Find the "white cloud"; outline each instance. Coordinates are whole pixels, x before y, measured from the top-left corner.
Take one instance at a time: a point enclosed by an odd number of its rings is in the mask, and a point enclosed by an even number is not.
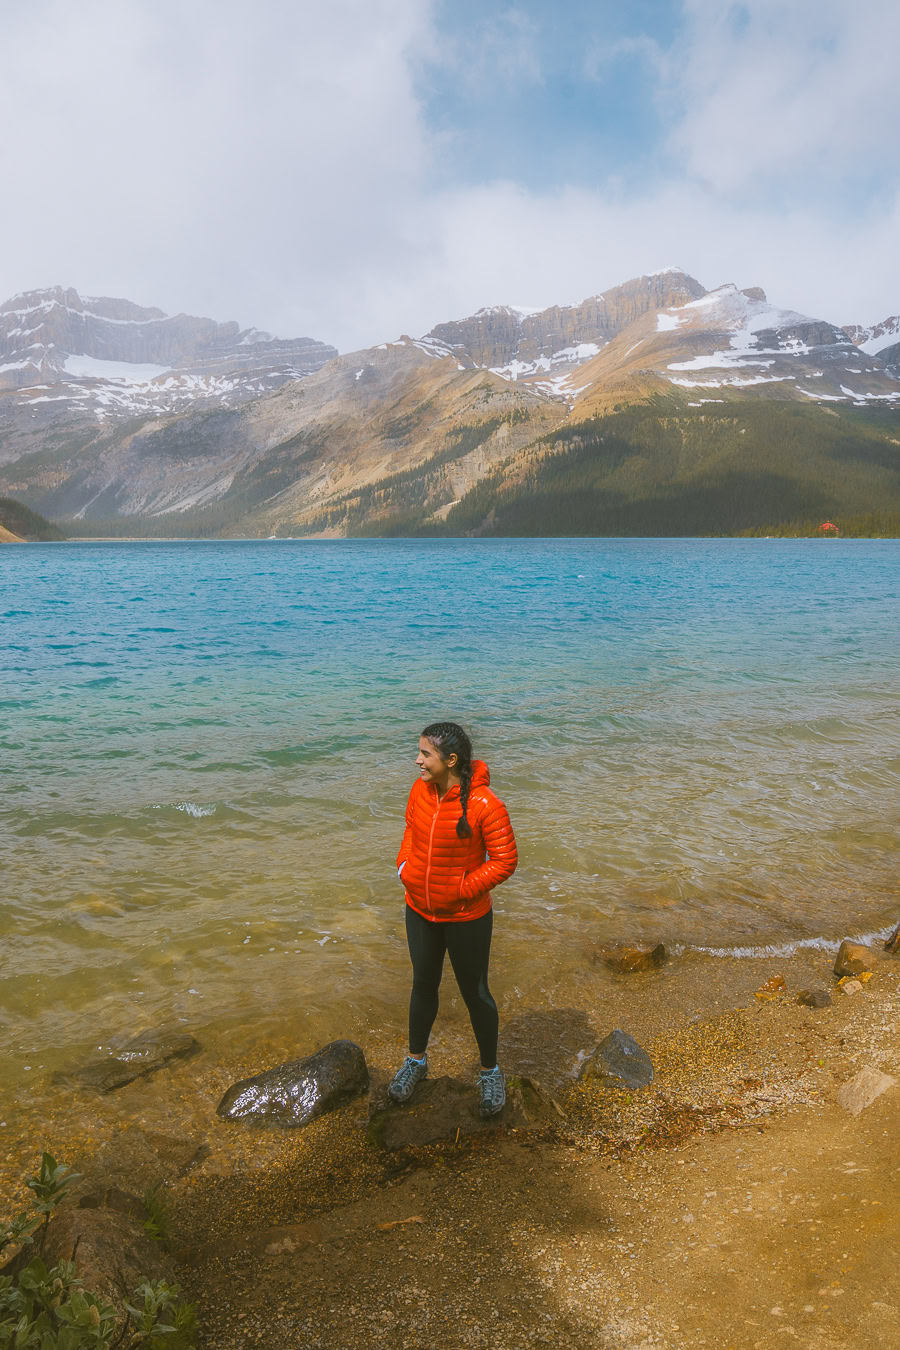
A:
[[[900,46],[900,7],[895,0],[866,0],[852,5],[845,0],[756,0],[685,0],[687,30],[670,63],[674,95],[681,114],[671,141],[690,175],[718,190],[731,193],[764,192],[787,185],[797,194],[815,179],[826,189],[842,175],[864,174],[869,168],[894,181],[900,164],[900,85],[896,59]]]
[[[677,49],[663,55],[650,38],[606,55],[635,55],[654,62],[671,119],[671,181],[623,194],[597,164],[595,187],[538,193],[504,182],[448,189],[439,185],[441,141],[427,126],[414,77],[439,49],[426,0],[270,0],[251,8],[235,0],[81,0],[36,0],[5,15],[6,209],[0,222],[0,298],[26,287],[60,282],[80,289],[334,341],[345,350],[466,313],[496,301],[569,302],[676,259],[709,287],[724,281],[764,285],[775,302],[840,321],[872,322],[900,309],[898,89],[892,66],[900,14],[893,0],[872,0],[852,8],[831,0],[686,1],[687,27]],[[493,65],[506,80],[539,81],[541,67],[527,15],[513,8],[497,15]],[[882,173],[886,196],[875,206],[845,202],[829,211],[807,183],[856,170]],[[770,205],[779,193],[790,209]]]

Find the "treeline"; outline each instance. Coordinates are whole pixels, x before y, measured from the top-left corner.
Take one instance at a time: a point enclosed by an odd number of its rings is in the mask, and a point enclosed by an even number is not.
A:
[[[55,524],[15,499],[3,496],[0,499],[0,525],[16,536],[31,541],[62,541],[66,536]]]
[[[900,507],[900,418],[886,411],[840,411],[779,401],[740,400],[694,409],[678,396],[657,396],[645,403],[559,429],[479,482],[448,514],[444,529],[450,535],[706,535],[812,533],[829,518],[845,533],[895,534]]]

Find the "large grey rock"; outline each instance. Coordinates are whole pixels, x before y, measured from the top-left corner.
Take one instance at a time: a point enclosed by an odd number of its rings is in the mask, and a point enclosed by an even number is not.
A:
[[[373,1092],[370,1102],[369,1138],[372,1142],[391,1151],[409,1146],[416,1147],[456,1138],[457,1133],[466,1136],[494,1131],[499,1127],[537,1131],[563,1119],[561,1107],[531,1079],[524,1077],[507,1078],[507,1101],[502,1113],[486,1120],[479,1115],[480,1097],[477,1086],[446,1076],[421,1082],[408,1105],[399,1106],[389,1103],[385,1084]]]
[[[57,1083],[70,1084],[107,1093],[125,1086],[140,1077],[145,1077],[172,1063],[194,1055],[203,1048],[193,1036],[183,1032],[151,1030],[140,1033],[129,1040],[113,1055],[90,1061],[79,1068],[54,1074],[53,1081]]]
[[[609,1034],[585,1060],[579,1075],[579,1080],[600,1080],[611,1086],[633,1089],[641,1089],[653,1082],[654,1072],[652,1062],[649,1056],[631,1036],[617,1028]]]
[[[336,1040],[306,1058],[285,1063],[234,1084],[226,1092],[217,1108],[217,1114],[226,1119],[261,1125],[274,1125],[292,1128],[302,1127],[315,1117],[335,1108],[367,1089],[369,1077],[364,1054],[359,1046],[348,1040]]]

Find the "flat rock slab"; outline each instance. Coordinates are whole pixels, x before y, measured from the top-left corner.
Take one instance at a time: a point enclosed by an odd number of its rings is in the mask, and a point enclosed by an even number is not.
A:
[[[258,1125],[300,1128],[316,1117],[343,1104],[369,1087],[369,1076],[364,1054],[359,1046],[348,1040],[336,1040],[306,1058],[287,1062],[236,1083],[228,1089],[217,1108],[217,1114],[225,1119]]]
[[[140,1194],[149,1189],[168,1184],[184,1176],[208,1157],[211,1149],[202,1141],[144,1129],[132,1124],[117,1133],[114,1139],[106,1144],[84,1164],[78,1161],[77,1169],[81,1175],[80,1181],[76,1182],[71,1193],[78,1204],[89,1205],[111,1188]]]
[[[146,1077],[166,1066],[194,1055],[203,1048],[193,1036],[183,1032],[147,1031],[138,1034],[125,1043],[115,1055],[90,1061],[79,1068],[54,1074],[53,1081],[108,1093],[123,1087],[141,1077]]]
[[[837,1095],[837,1102],[852,1115],[858,1115],[886,1091],[897,1085],[897,1079],[878,1070],[871,1066],[865,1066],[857,1075],[842,1086]]]
[[[523,1077],[507,1078],[507,1101],[502,1113],[485,1120],[479,1114],[480,1095],[477,1087],[448,1076],[425,1080],[419,1085],[409,1103],[401,1106],[390,1103],[385,1086],[380,1087],[371,1095],[369,1137],[375,1143],[391,1151],[410,1146],[417,1147],[455,1138],[458,1132],[467,1136],[494,1131],[499,1127],[532,1130],[544,1128],[564,1118],[560,1107],[533,1080]]]
[[[834,972],[836,976],[856,976],[864,972],[872,972],[878,959],[877,953],[872,949],[864,945],[845,940],[841,944],[834,965]]]
[[[609,1034],[585,1060],[579,1074],[579,1081],[598,1080],[616,1088],[641,1089],[653,1082],[654,1071],[651,1059],[645,1050],[627,1033],[617,1028]]]

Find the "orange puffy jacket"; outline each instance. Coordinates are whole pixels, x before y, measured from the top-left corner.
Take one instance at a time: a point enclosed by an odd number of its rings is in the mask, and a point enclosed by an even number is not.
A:
[[[451,786],[440,800],[435,785],[417,779],[411,790],[406,810],[406,827],[397,860],[409,905],[426,919],[448,922],[478,919],[491,908],[491,888],[510,878],[518,863],[516,843],[506,806],[489,788],[490,776],[486,763],[476,759],[472,764],[472,780],[466,815],[473,832],[470,837],[460,838],[455,831],[461,814],[459,785]]]

